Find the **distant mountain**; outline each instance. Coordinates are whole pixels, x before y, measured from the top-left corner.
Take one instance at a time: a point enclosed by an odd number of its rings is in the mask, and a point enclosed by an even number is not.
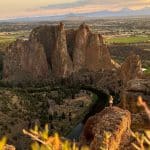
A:
[[[146,7],[140,10],[131,10],[127,8],[123,8],[122,10],[118,11],[107,11],[109,10],[95,12],[85,13],[80,13],[74,14],[76,13],[71,13],[63,15],[49,16],[42,16],[34,17],[36,16],[30,17],[19,18],[4,20],[0,20],[0,22],[11,22],[9,21],[16,22],[27,22],[44,21],[52,21],[69,20],[78,20],[93,19],[105,17],[113,17],[130,16],[142,16],[149,15],[150,17],[150,7]]]
[[[118,11],[109,11],[105,10],[107,11],[102,11],[90,13],[87,13],[87,16],[90,17],[110,17],[121,16],[119,17],[124,16],[133,16],[146,15],[150,15],[150,7],[146,7],[146,8],[139,10],[131,10],[127,8],[123,8],[122,10]]]

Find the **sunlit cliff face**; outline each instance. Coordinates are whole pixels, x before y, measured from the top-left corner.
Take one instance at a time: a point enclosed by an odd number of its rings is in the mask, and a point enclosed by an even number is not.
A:
[[[56,15],[70,13],[79,13],[99,11],[104,10],[108,10],[115,11],[119,10],[123,8],[127,8],[135,10],[144,8],[145,7],[150,7],[150,0],[128,0],[124,1],[116,0],[20,0],[6,0],[2,1],[2,0],[0,2],[0,19],[5,18],[21,17],[30,16],[50,15]]]

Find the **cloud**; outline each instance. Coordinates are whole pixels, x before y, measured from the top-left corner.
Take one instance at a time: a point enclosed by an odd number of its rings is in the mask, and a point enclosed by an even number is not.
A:
[[[11,2],[10,4],[10,0],[6,0],[2,2],[4,3],[3,6],[1,1],[0,10],[0,18],[17,17],[35,16],[39,16],[50,15],[48,16],[57,15],[61,15],[71,13],[83,13],[101,11],[106,10],[113,11],[117,11],[122,9],[125,8],[133,9],[134,10],[141,9],[145,7],[150,7],[150,0],[21,0],[23,1],[17,0],[11,0]],[[38,3],[38,4],[35,3],[39,2]],[[9,3],[9,7],[8,5]]]
[[[122,0],[124,1],[120,0],[78,0],[78,1],[70,3],[57,4],[53,5],[49,5],[41,7],[39,8],[42,9],[60,9],[60,10],[64,9],[68,9],[72,8],[73,9],[77,9],[81,7],[84,7],[85,9],[86,5],[88,9],[90,5],[92,7],[95,6],[102,7],[103,5],[103,10],[113,9],[117,8],[115,9],[127,8],[131,8],[131,9],[133,8],[140,7],[142,8],[148,6],[146,7],[150,6],[150,0]]]
[[[52,4],[45,6],[39,8],[43,9],[62,9],[73,8],[87,5],[86,1],[88,0],[80,0],[78,1],[77,1],[70,3],[71,2],[67,3],[56,4]]]
[[[150,0],[77,0],[77,1],[65,3],[56,4],[52,4],[40,7],[36,9],[28,11],[28,13],[30,13],[33,15],[57,15],[71,13],[83,13],[92,12],[108,10],[109,11],[116,11],[120,10],[124,8],[127,8],[135,10],[144,8],[145,7],[150,7]]]

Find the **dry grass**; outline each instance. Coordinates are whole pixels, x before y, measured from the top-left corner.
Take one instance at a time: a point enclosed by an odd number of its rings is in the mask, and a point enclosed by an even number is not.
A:
[[[57,133],[53,136],[49,136],[49,134],[48,125],[46,125],[44,130],[43,131],[39,131],[38,126],[35,126],[35,127],[33,131],[32,129],[28,131],[24,130],[23,131],[24,134],[27,135],[32,138],[35,142],[31,145],[31,149],[34,150],[79,150],[79,148],[74,141],[74,143],[73,143],[67,140],[62,140],[58,134]],[[89,148],[87,147],[82,147],[81,150],[89,150]]]
[[[150,150],[150,130],[147,130],[143,133],[137,133],[139,132],[133,133],[132,131],[132,136],[136,139],[136,143],[132,143],[132,144],[136,150]],[[140,95],[138,98],[137,105],[144,108],[145,112],[146,112],[148,117],[149,117],[149,121],[150,119],[150,110],[147,105],[146,102],[145,103]]]

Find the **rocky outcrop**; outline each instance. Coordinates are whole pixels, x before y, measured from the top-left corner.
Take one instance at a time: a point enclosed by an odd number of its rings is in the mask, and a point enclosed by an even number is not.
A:
[[[18,80],[16,81],[24,80],[28,80],[29,78],[34,79],[39,79],[46,78],[48,75],[48,67],[46,59],[46,54],[45,56],[44,50],[41,44],[33,40],[31,41],[27,41],[17,40],[8,47],[4,61],[3,72],[3,78],[7,80]]]
[[[132,80],[128,82],[126,87],[122,93],[122,99],[121,104],[122,108],[127,109],[131,112],[133,113],[137,113],[141,110],[137,105],[137,100],[138,96],[142,96],[142,97],[150,107],[150,80],[140,79],[134,79],[136,80]]]
[[[111,70],[114,66],[111,61],[111,58],[108,50],[106,46],[104,45],[102,35],[92,33],[87,25],[83,24],[76,30],[64,30],[64,26],[61,22],[58,26],[41,26],[34,29],[31,33],[28,41],[24,41],[18,40],[9,46],[6,55],[5,59],[4,64],[3,78],[7,80],[18,80],[25,79],[31,77],[32,79],[45,78],[49,75],[57,77],[67,77],[74,72],[79,72],[80,70],[97,71],[101,69]]]
[[[142,74],[142,64],[139,56],[133,53],[131,53],[127,58],[123,64],[121,65],[120,74],[123,81],[124,85],[126,85],[126,83],[130,80],[138,78],[141,78]]]
[[[117,107],[109,107],[107,108],[106,108],[101,112],[89,118],[85,125],[83,132],[81,136],[81,144],[84,144],[89,145],[91,150],[98,150],[100,146],[104,149],[115,150],[120,148],[124,146],[119,144],[122,143],[122,140],[128,142],[128,141],[124,139],[126,136],[126,139],[129,139],[130,135],[130,129],[131,119],[130,112],[126,110],[123,110]],[[106,137],[107,135],[107,139]]]
[[[150,129],[150,125],[149,127],[150,122],[147,115],[145,111],[137,105],[137,102],[138,96],[142,96],[143,99],[147,104],[150,108],[150,80],[142,79],[136,79],[128,82],[126,87],[123,91],[121,95],[121,102],[120,106],[121,108],[129,110],[132,114],[132,129],[135,130],[141,130]]]

